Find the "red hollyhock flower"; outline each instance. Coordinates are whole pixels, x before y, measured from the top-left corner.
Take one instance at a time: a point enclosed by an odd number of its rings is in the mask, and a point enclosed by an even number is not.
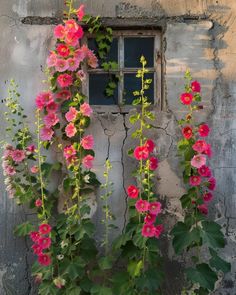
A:
[[[190,185],[193,186],[199,186],[201,183],[201,177],[196,175],[192,176],[191,176],[189,180]]]
[[[47,266],[51,264],[51,259],[49,255],[47,254],[42,254],[38,256],[38,260],[39,264],[44,265],[42,266]]]
[[[136,209],[139,213],[144,212],[146,212],[148,210],[149,206],[149,202],[145,200],[139,199],[136,203],[135,205]]]
[[[206,205],[207,204],[201,204],[203,205],[198,205],[198,207],[197,207],[200,212],[205,215],[209,214],[208,213],[208,209]]]
[[[153,202],[149,204],[149,212],[152,214],[156,215],[160,213],[161,211],[161,207],[162,207],[160,202]]]
[[[50,248],[51,244],[51,239],[48,237],[41,237],[40,239],[39,237],[38,244],[42,249],[46,249]]]
[[[164,229],[163,225],[161,223],[159,226],[158,224],[155,228],[155,237],[158,238],[159,238]]]
[[[142,235],[145,237],[154,237],[155,235],[156,229],[154,225],[150,224],[144,224],[142,230]]]
[[[151,213],[147,214],[144,220],[145,223],[148,224],[153,224],[154,223],[156,219],[156,215],[154,214],[149,214]]]
[[[205,202],[210,202],[213,198],[213,194],[210,192],[206,192],[205,194],[204,192],[203,199]]]
[[[37,241],[38,243],[38,239],[41,237],[39,232],[31,232],[30,235],[31,240],[36,243]]]
[[[143,158],[143,160],[147,159],[149,155],[149,151],[148,151],[147,147],[143,146],[139,146],[135,148],[134,153],[134,157],[138,160],[142,160]]]
[[[64,57],[68,57],[70,53],[70,51],[69,47],[65,44],[58,44],[57,47],[57,51],[60,56]]]
[[[216,179],[213,177],[209,179],[208,182],[208,188],[213,191],[214,189],[215,191],[216,183]]]
[[[211,172],[210,168],[205,165],[201,166],[198,170],[198,173],[203,177],[210,177],[211,176]]]
[[[187,126],[182,129],[182,133],[185,138],[189,140],[191,137],[192,139],[193,134],[192,129],[190,126]]]
[[[212,155],[211,145],[210,144],[206,144],[206,147],[203,153],[206,154],[210,159]]]
[[[130,185],[127,189],[127,193],[129,197],[134,199],[138,197],[139,193],[139,189],[135,186],[134,185]]]
[[[57,81],[60,87],[62,88],[71,86],[73,82],[73,77],[71,75],[67,74],[60,74],[57,79]]]
[[[201,86],[199,82],[197,81],[193,81],[191,84],[191,88],[193,92],[199,92],[197,93],[201,92]]]
[[[39,255],[44,254],[42,252],[43,248],[39,245],[38,244],[34,244],[31,248],[33,249],[34,254]]]
[[[185,93],[181,94],[180,98],[181,102],[185,105],[189,105],[191,104],[193,99],[193,95],[190,93]]]
[[[203,140],[198,140],[198,142],[197,140],[193,146],[192,145],[193,150],[199,152],[197,153],[202,153],[206,150],[207,146],[207,143]]]
[[[149,165],[149,169],[153,171],[157,169],[158,165],[158,159],[154,157],[152,157],[148,160],[150,161]]]
[[[155,143],[150,139],[148,139],[145,143],[144,145],[150,153],[152,153],[155,147]]]
[[[199,135],[202,137],[207,137],[210,131],[210,129],[208,125],[207,124],[203,124],[199,126],[198,131]]]
[[[40,225],[39,228],[39,233],[45,235],[50,233],[51,231],[51,226],[48,224],[44,223]]]

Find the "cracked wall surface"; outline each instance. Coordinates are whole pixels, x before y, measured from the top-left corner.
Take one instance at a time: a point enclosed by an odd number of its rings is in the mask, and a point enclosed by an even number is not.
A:
[[[232,271],[223,280],[214,295],[236,295],[236,176],[236,69],[235,65],[236,47],[236,0],[125,0],[83,0],[78,3],[85,3],[88,13],[104,17],[114,24],[158,25],[163,30],[163,111],[154,110],[157,118],[150,135],[154,138],[159,151],[160,165],[156,175],[157,184],[156,188],[165,207],[166,216],[164,221],[168,230],[181,216],[179,198],[184,192],[181,175],[177,168],[176,143],[179,133],[176,122],[185,112],[178,102],[178,97],[183,88],[183,75],[186,69],[190,69],[194,77],[202,83],[205,109],[199,120],[207,120],[212,128],[210,140],[215,152],[211,162],[218,184],[215,199],[210,208],[210,216],[222,225],[226,235],[228,244],[221,254],[224,258],[232,262]],[[0,2],[0,25],[1,33],[0,56],[0,76],[1,98],[6,95],[6,82],[13,78],[19,83],[19,90],[22,95],[21,99],[31,122],[34,122],[33,110],[35,94],[43,88],[41,81],[44,77],[42,70],[49,50],[53,43],[52,34],[53,24],[59,22],[62,15],[64,0],[9,0]],[[105,160],[109,158],[112,164],[111,180],[114,184],[114,193],[110,201],[111,208],[116,216],[116,223],[119,229],[112,237],[122,230],[127,220],[127,197],[124,188],[133,181],[130,175],[135,163],[131,158],[127,156],[127,150],[135,144],[130,138],[133,129],[128,120],[129,114],[95,114],[88,132],[94,134],[95,138],[96,161],[94,170],[102,181]],[[31,277],[29,268],[33,259],[28,242],[13,236],[13,227],[27,218],[34,218],[31,212],[16,206],[13,201],[8,199],[5,192],[2,174],[1,176],[0,217],[0,295],[32,295],[37,294]],[[180,295],[181,283],[181,259],[176,261],[166,235],[162,243],[167,281],[172,283],[166,285],[166,295]],[[102,211],[97,191],[98,208],[93,217],[98,230],[97,240],[102,229],[100,222]],[[4,126],[0,125],[2,137]]]

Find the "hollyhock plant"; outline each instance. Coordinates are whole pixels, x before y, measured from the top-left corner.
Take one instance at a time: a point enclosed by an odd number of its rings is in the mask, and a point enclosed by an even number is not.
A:
[[[144,221],[145,223],[149,224],[153,224],[156,220],[156,215],[155,214],[151,214],[149,213],[145,216]]]
[[[63,39],[65,36],[66,30],[64,26],[60,24],[61,25],[57,25],[54,29],[54,36],[59,39]]]
[[[200,154],[196,155],[192,158],[191,163],[192,166],[196,168],[200,168],[206,164],[206,157],[203,155]]]
[[[149,156],[149,152],[146,146],[139,146],[135,148],[134,153],[134,157],[138,160],[144,160],[148,158]]]
[[[193,81],[191,84],[191,88],[193,92],[195,92],[200,93],[201,91],[201,86],[199,82],[197,81]]]
[[[43,235],[49,234],[50,233],[52,228],[51,227],[49,224],[45,223],[44,223],[40,225],[39,228],[39,233]]]
[[[51,263],[51,259],[49,255],[47,254],[40,254],[38,257],[38,261],[40,265],[45,266],[49,266]]]
[[[162,206],[160,202],[152,202],[149,204],[149,208],[148,208],[150,213],[156,215],[158,215],[161,211]]]
[[[148,139],[145,143],[144,145],[147,149],[149,153],[152,153],[155,147],[155,143],[150,139]]]
[[[203,153],[206,149],[207,147],[207,143],[203,140],[197,140],[192,147],[194,151],[195,151],[199,153]]]
[[[50,113],[46,115],[43,119],[44,122],[46,127],[49,128],[50,128],[56,125],[59,121],[59,119],[55,113]]]
[[[204,165],[202,166],[198,169],[198,171],[199,175],[203,177],[211,177],[211,171],[209,167],[205,165]]]
[[[149,169],[153,171],[157,169],[158,167],[158,159],[155,157],[150,157],[149,162]]]
[[[51,244],[51,239],[48,237],[41,237],[37,240],[39,241],[37,242],[39,246],[43,249],[47,249],[50,248]]]
[[[83,103],[80,107],[80,111],[83,116],[90,117],[93,112],[93,111],[89,105],[89,104],[85,102],[86,103]]]
[[[139,213],[146,212],[149,208],[149,202],[145,200],[141,199],[140,199],[136,202],[135,206],[137,210]]]
[[[199,186],[200,185],[202,180],[200,176],[196,175],[192,176],[191,176],[189,180],[190,185],[193,186]]]
[[[54,131],[52,129],[45,126],[40,130],[40,138],[44,141],[50,141],[52,138],[54,134]]]
[[[144,224],[142,230],[142,235],[145,237],[154,237],[155,235],[156,229],[154,225],[152,224]]]
[[[193,134],[192,128],[189,126],[187,126],[182,129],[182,133],[185,138],[189,140],[190,139],[192,138]]]
[[[13,160],[18,163],[22,162],[25,158],[25,152],[22,150],[17,149],[13,151],[12,151],[11,155]]]
[[[93,166],[94,157],[92,155],[88,155],[86,156],[82,159],[82,163],[85,168],[87,169],[91,169]]]
[[[135,186],[134,185],[130,185],[127,189],[127,193],[129,197],[134,199],[138,197],[139,193],[139,189]]]
[[[185,105],[189,105],[191,104],[193,99],[193,95],[190,93],[185,93],[181,94],[180,98],[181,102]]]
[[[77,132],[77,130],[74,124],[75,123],[70,123],[66,126],[65,130],[67,137],[68,137],[70,138],[75,136]]]
[[[66,74],[63,74],[59,75],[57,79],[58,85],[62,88],[68,87],[72,85],[73,81],[73,79],[72,75],[68,74],[64,73]]]
[[[201,124],[198,129],[198,132],[201,137],[207,137],[209,135],[210,129],[208,125],[206,124]]]
[[[94,139],[92,135],[86,135],[88,136],[84,136],[81,140],[81,144],[82,146],[85,150],[89,150],[93,148],[94,144]]]

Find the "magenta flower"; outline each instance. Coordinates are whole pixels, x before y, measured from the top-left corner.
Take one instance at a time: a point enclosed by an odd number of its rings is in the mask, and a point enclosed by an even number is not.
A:
[[[46,249],[50,248],[51,244],[51,239],[48,237],[40,237],[38,240],[38,245],[41,246],[42,249]]]
[[[211,145],[210,144],[206,144],[206,149],[205,147],[204,154],[206,154],[210,159],[212,155]]]
[[[206,149],[207,147],[207,143],[203,140],[198,140],[198,142],[197,140],[193,146],[192,145],[193,150],[199,153],[203,153]]]
[[[71,92],[68,90],[65,89],[60,91],[56,94],[56,99],[63,100],[69,100],[71,97]]]
[[[203,194],[203,200],[206,202],[210,202],[213,198],[213,194],[211,192],[207,192]]]
[[[37,207],[41,207],[42,205],[42,200],[38,198],[35,202],[35,206]]]
[[[80,107],[80,112],[81,112],[83,116],[90,117],[93,112],[93,111],[88,103],[84,102],[86,103],[83,103]]]
[[[185,93],[181,94],[180,98],[181,102],[185,105],[189,105],[191,104],[193,99],[193,95],[190,93]]]
[[[145,143],[144,145],[147,149],[149,152],[150,153],[152,153],[155,147],[155,143],[150,139],[148,139]]]
[[[42,141],[50,141],[52,139],[54,132],[52,129],[45,126],[40,130],[40,137]]]
[[[71,32],[67,32],[66,35],[65,40],[66,44],[70,46],[74,46],[74,47],[78,45],[79,43],[78,34],[76,33]]]
[[[149,165],[149,169],[153,171],[157,169],[158,165],[158,159],[155,157],[150,157],[149,161],[150,161]]]
[[[51,263],[51,259],[49,255],[47,254],[42,254],[38,256],[38,263],[44,266],[49,266]]]
[[[135,186],[134,185],[130,185],[126,190],[127,193],[129,197],[134,199],[138,197],[139,193],[139,189]]]
[[[145,200],[141,199],[139,199],[136,203],[135,205],[136,209],[139,213],[146,212],[148,210],[149,206],[149,202]]]
[[[83,137],[81,141],[81,145],[85,150],[89,150],[93,148],[94,144],[94,139],[92,135],[88,135],[84,137]]]
[[[58,104],[53,101],[51,102],[47,105],[46,109],[48,113],[55,113],[58,109]]]
[[[58,54],[62,57],[68,57],[70,53],[70,48],[65,44],[58,44],[57,46],[57,50]]]
[[[68,61],[68,70],[72,71],[76,71],[78,68],[80,64],[81,63],[77,60],[79,59],[73,58],[69,58]]]
[[[213,177],[211,177],[208,181],[208,188],[213,191],[215,190],[216,186],[216,179]]]
[[[48,68],[54,67],[56,65],[57,59],[57,55],[53,52],[51,52],[47,59],[47,64]]]
[[[67,159],[71,157],[72,156],[76,155],[76,150],[73,145],[68,145],[70,146],[66,146],[64,149],[64,157]]]
[[[33,244],[31,248],[33,249],[33,253],[37,255],[42,255],[43,254],[42,250],[43,251],[42,247],[40,245],[36,244],[34,244],[34,246]]]
[[[63,59],[57,59],[57,61],[55,65],[55,68],[57,72],[65,72],[69,67],[68,61]]]
[[[71,86],[73,82],[73,77],[71,75],[64,73],[66,74],[60,74],[57,79],[57,81],[60,87],[63,88]]]
[[[92,155],[88,155],[84,157],[82,161],[83,166],[87,169],[91,169],[93,166],[94,157]]]
[[[32,153],[34,153],[36,148],[34,144],[30,145],[25,149],[29,152]]]
[[[86,55],[86,52],[88,52],[83,49],[87,46],[85,45],[82,46],[82,47],[78,49],[74,52],[74,56],[80,63],[85,59]]]
[[[191,163],[192,166],[196,168],[199,168],[206,164],[206,157],[203,155],[200,154],[196,155],[192,158]]]
[[[74,124],[72,123],[70,123],[66,126],[65,130],[67,137],[71,138],[71,137],[75,136],[75,135],[77,132],[77,130]]]
[[[192,176],[191,176],[189,180],[189,184],[192,186],[199,186],[201,183],[201,177],[196,175]]]
[[[198,173],[203,177],[210,177],[211,176],[211,172],[210,168],[205,165],[204,165],[198,169]]]
[[[58,39],[63,39],[65,37],[65,33],[66,31],[64,26],[62,25],[57,25],[54,29],[54,36]]]
[[[144,160],[148,158],[149,156],[149,152],[147,148],[148,147],[143,146],[139,146],[135,148],[134,153],[134,157],[138,160]]]
[[[146,215],[144,221],[146,224],[153,224],[154,223],[156,219],[156,215],[154,214],[150,214],[150,213]]]
[[[41,110],[42,108],[46,106],[53,101],[53,94],[49,91],[45,91],[47,92],[43,92],[39,93],[37,97],[36,98],[36,104],[37,108]]]
[[[41,237],[39,232],[34,232],[36,231],[30,233],[30,237],[33,242],[37,243],[39,238]]]
[[[71,19],[70,19],[66,21],[65,22],[65,27],[67,32],[76,33],[78,31],[79,27],[79,26],[75,20]]]
[[[78,112],[76,108],[74,107],[70,107],[69,110],[65,115],[66,120],[69,122],[74,121],[76,119]]]
[[[5,168],[4,166],[4,173],[9,176],[12,176],[16,174],[16,171],[14,167],[9,165],[8,164]]]
[[[158,238],[159,238],[164,229],[163,225],[161,224],[160,224],[156,226],[155,229],[155,237]]]
[[[13,160],[16,162],[20,163],[21,162],[25,159],[25,152],[22,150],[17,149],[13,151],[11,155]]]
[[[191,84],[191,88],[193,92],[199,92],[197,93],[201,92],[201,86],[199,82],[197,81],[193,81]]]
[[[81,5],[76,12],[78,20],[81,21],[82,21],[83,18],[85,14],[84,11],[84,5]]]
[[[39,228],[39,233],[43,235],[49,234],[51,231],[51,226],[49,224],[45,223],[44,223],[40,225]]]
[[[43,119],[46,127],[51,128],[51,127],[56,125],[59,121],[59,119],[55,113],[50,113],[46,115]]]
[[[202,137],[207,137],[210,131],[210,129],[208,125],[207,124],[203,124],[199,126],[198,131],[199,135]]]
[[[153,202],[149,204],[149,212],[152,214],[157,215],[161,212],[161,208],[162,206],[160,202]]]
[[[39,169],[38,166],[32,166],[30,170],[31,172],[31,173],[35,174],[38,173]]]
[[[142,230],[142,236],[147,237],[154,237],[155,235],[156,229],[154,225],[152,224],[144,224]]]
[[[198,205],[197,207],[200,212],[205,215],[209,214],[208,213],[208,209],[206,204],[201,204],[203,205]]]

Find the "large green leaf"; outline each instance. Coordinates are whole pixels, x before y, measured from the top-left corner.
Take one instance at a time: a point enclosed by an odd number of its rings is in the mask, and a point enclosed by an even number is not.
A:
[[[97,285],[95,285],[91,290],[91,294],[102,295],[113,295],[112,290],[109,288]]]
[[[224,273],[226,273],[230,271],[231,269],[231,264],[228,262],[227,262],[220,257],[218,256],[217,252],[212,249],[210,249],[210,253],[212,257],[211,256],[210,263],[211,267],[212,267],[219,271],[220,270]]]
[[[107,270],[112,268],[112,258],[108,256],[104,257],[101,257],[98,262],[99,266],[101,270]]]
[[[163,281],[164,276],[163,272],[160,271],[160,269],[150,269],[148,270],[138,278],[136,280],[136,284],[140,290],[148,290],[148,294],[159,294],[155,292],[160,288]]]
[[[143,262],[142,260],[138,261],[131,260],[128,264],[127,270],[131,277],[134,278],[140,276],[141,271],[143,267]]]
[[[58,292],[58,288],[56,288],[56,286],[51,282],[44,282],[40,284],[39,289],[39,295],[56,295]]]
[[[64,294],[69,295],[79,295],[81,292],[81,288],[77,286],[75,287],[73,287],[65,291],[67,292]]]
[[[216,274],[208,265],[209,264],[201,263],[203,264],[198,264],[196,267],[196,269],[192,268],[189,268],[186,270],[187,278],[193,282],[194,283],[199,283],[200,286],[207,289],[212,291],[214,290],[215,282],[216,282],[218,278]]]
[[[14,234],[20,237],[25,236],[26,236],[31,232],[34,230],[34,226],[28,221],[26,222],[21,224],[17,226],[16,227],[14,231]]]
[[[74,261],[70,263],[67,268],[66,271],[68,274],[71,280],[75,280],[78,276],[79,277],[81,278],[84,274],[84,269],[85,263],[81,257],[77,257],[77,258],[73,260]]]
[[[223,248],[225,245],[225,241],[223,233],[221,231],[221,226],[215,222],[211,221],[203,221],[202,224],[202,228],[201,235],[203,239],[203,241],[213,248]]]

